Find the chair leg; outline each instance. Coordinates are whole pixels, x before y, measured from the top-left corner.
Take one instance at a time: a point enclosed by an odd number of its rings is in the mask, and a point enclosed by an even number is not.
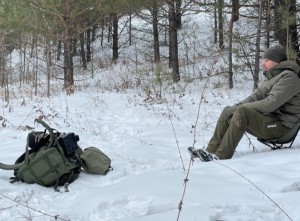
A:
[[[264,142],[262,143],[264,144],[271,148],[271,150],[283,149],[283,144],[277,144]]]

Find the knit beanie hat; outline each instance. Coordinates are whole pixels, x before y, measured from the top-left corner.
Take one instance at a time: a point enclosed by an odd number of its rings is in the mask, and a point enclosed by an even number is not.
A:
[[[263,56],[264,59],[268,59],[273,61],[279,63],[283,61],[287,60],[287,58],[286,49],[281,45],[275,45],[277,46],[270,47],[266,50]]]

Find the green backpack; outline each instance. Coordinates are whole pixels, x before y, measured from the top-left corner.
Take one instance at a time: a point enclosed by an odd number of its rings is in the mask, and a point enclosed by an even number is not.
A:
[[[88,173],[100,174],[105,175],[111,169],[111,159],[100,150],[94,147],[89,147],[83,150],[77,144],[79,137],[73,133],[60,133],[49,127],[46,123],[39,119],[35,120],[47,129],[43,131],[29,133],[25,152],[17,160],[14,165],[9,165],[0,163],[0,169],[10,170],[14,170],[14,177],[11,178],[11,183],[18,181],[29,183],[36,183],[47,187],[54,186],[55,190],[59,191],[58,186],[65,186],[67,192],[68,185],[78,178],[81,171],[81,166]],[[47,130],[50,133],[46,133]]]
[[[111,159],[105,154],[100,150],[94,147],[88,147],[84,149],[82,154],[80,156],[81,165],[84,170],[89,173],[105,175],[111,170],[112,170],[111,163]]]
[[[30,184],[35,183],[48,187],[53,185],[56,191],[58,186],[68,185],[78,178],[81,168],[79,157],[82,152],[81,148],[77,144],[76,136],[72,133],[74,136],[58,133],[54,133],[53,129],[51,128],[44,122],[39,119],[35,120],[46,128],[44,132],[34,132],[30,133],[27,139],[27,143],[25,153],[18,158],[15,165],[19,165],[14,170],[14,176],[11,182],[22,181]],[[46,129],[50,133],[46,134]],[[34,136],[37,140],[33,141]]]

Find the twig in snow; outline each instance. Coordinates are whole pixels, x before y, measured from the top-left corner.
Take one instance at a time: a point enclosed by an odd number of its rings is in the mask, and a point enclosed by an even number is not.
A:
[[[177,221],[179,221],[180,216],[182,209],[183,201],[187,187],[187,183],[189,180],[189,174],[190,170],[193,160],[192,156],[190,159],[190,160],[186,176],[184,180],[184,188],[181,200],[180,201],[178,206],[178,210]]]
[[[1,193],[0,194],[1,196],[11,201],[15,202],[15,203],[24,207],[28,209],[28,211],[34,211],[43,215],[46,216],[54,218],[55,220],[70,221],[69,219],[60,218],[59,215],[50,215],[46,213],[36,209],[29,206],[27,202],[25,203],[20,202],[5,195]]]
[[[266,197],[277,207],[284,213],[289,220],[293,221],[293,220],[279,205],[269,196],[254,183],[242,174],[235,170],[224,164],[219,161],[212,161],[230,170],[238,175],[244,179],[248,182],[253,186]]]
[[[182,165],[184,172],[185,170],[185,169],[182,156],[179,146],[178,142],[179,144],[179,142],[177,138],[176,132],[173,124],[172,118],[170,113],[171,111],[168,105],[168,103],[166,103],[167,108],[169,113],[169,117],[171,124],[172,128],[176,141],[176,145],[178,150]]]
[[[197,115],[195,125],[193,125],[194,133],[193,144],[193,148],[196,142],[196,130],[198,121],[200,117],[200,112],[202,101],[204,96],[204,92],[207,87],[207,84],[209,79],[207,79],[205,83],[204,88],[202,91],[202,92],[200,100],[198,107]],[[184,180],[184,190],[182,195],[182,199],[180,201],[178,209],[179,209],[177,219],[177,221],[179,221],[179,219],[182,209],[183,201],[185,194],[187,186],[188,178],[190,170],[191,165],[193,161],[193,157],[191,156],[188,169],[187,172],[186,178]]]
[[[249,145],[252,146],[253,152],[258,152],[258,151],[254,145],[251,141],[247,133],[245,133],[246,136],[249,142]]]

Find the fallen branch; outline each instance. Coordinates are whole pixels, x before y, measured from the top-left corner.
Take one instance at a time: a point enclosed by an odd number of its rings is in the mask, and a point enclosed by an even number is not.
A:
[[[68,219],[60,218],[59,215],[50,215],[46,213],[31,207],[24,203],[20,202],[5,195],[1,193],[0,194],[1,196],[11,201],[28,209],[29,213],[31,212],[29,211],[34,211],[43,215],[46,216],[53,218],[56,220],[69,221],[71,220]]]

